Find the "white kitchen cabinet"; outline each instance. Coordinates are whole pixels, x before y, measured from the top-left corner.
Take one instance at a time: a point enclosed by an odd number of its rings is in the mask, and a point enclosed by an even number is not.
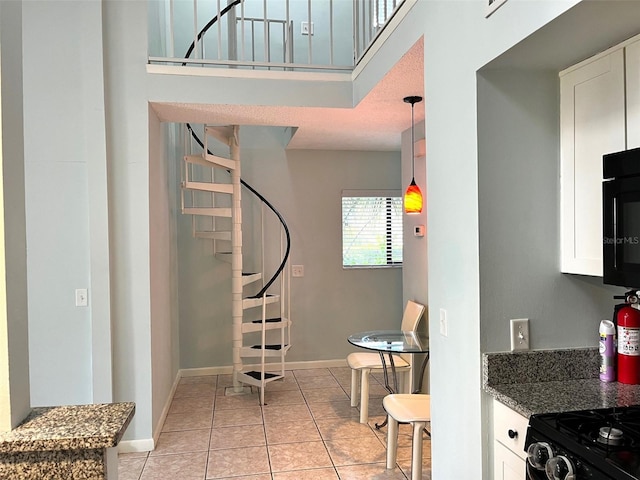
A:
[[[526,478],[525,461],[516,455],[510,450],[498,442],[494,442],[494,480],[523,480]]]
[[[526,455],[524,448],[528,423],[528,419],[498,401],[493,399],[493,452],[494,480],[522,480],[526,477],[525,467]]]
[[[602,154],[625,150],[625,82],[624,47],[610,50],[566,70],[560,73],[560,117],[561,139],[560,197],[561,251],[561,272],[602,276]]]

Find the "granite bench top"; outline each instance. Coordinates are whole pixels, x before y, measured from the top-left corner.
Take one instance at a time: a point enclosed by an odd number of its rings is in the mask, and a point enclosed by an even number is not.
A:
[[[483,355],[483,389],[487,393],[527,418],[533,414],[636,405],[640,405],[640,385],[628,385],[617,382],[600,382],[599,377],[599,354],[597,348],[537,351],[487,353]]]
[[[114,447],[119,443],[135,412],[135,404],[130,401],[121,403],[78,405],[33,408],[25,420],[13,430],[8,432],[0,432],[0,453],[30,452],[39,451],[74,450],[96,449]]]

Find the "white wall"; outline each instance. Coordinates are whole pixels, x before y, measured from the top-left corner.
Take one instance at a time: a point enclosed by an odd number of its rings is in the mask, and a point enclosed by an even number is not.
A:
[[[136,414],[125,434],[125,439],[149,440],[152,436],[152,400],[164,403],[165,399],[152,398],[152,346],[151,332],[149,174],[149,118],[145,69],[147,55],[146,2],[141,1],[123,2],[116,0],[108,0],[102,4],[105,26],[105,83],[107,148],[110,170],[110,231],[112,250],[111,262],[112,274],[112,304],[114,401],[134,401],[137,405]]]
[[[153,111],[149,108],[149,223],[151,326],[152,409],[152,423],[155,429],[154,434],[159,434],[158,423],[168,402],[178,370],[178,319],[176,229],[176,188],[170,181],[176,168],[171,168],[169,158],[173,150],[167,144],[172,132],[164,129]]]

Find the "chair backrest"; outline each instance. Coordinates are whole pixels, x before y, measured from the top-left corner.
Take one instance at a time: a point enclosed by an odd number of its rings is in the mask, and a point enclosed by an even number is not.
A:
[[[425,306],[416,302],[409,300],[405,308],[403,315],[401,326],[401,330],[406,331],[415,331],[417,327],[425,309]]]

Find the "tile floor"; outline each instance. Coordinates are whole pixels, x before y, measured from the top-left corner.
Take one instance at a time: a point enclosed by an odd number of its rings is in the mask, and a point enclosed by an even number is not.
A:
[[[287,371],[285,379],[270,383],[265,392],[265,405],[260,407],[258,393],[238,396],[225,396],[225,388],[232,385],[231,375],[204,376],[182,378],[177,388],[156,449],[152,452],[119,454],[119,480],[194,480],[215,479],[250,480],[345,480],[367,479],[386,480],[411,478],[411,431],[409,425],[400,425],[397,467],[391,471],[385,468],[386,427],[377,431],[372,425],[385,419],[381,401],[386,392],[379,376],[373,376],[371,387],[370,420],[368,425],[360,424],[358,408],[350,407],[349,397],[350,371],[347,367]],[[423,460],[423,479],[429,480],[431,461],[429,437],[425,434]]]

